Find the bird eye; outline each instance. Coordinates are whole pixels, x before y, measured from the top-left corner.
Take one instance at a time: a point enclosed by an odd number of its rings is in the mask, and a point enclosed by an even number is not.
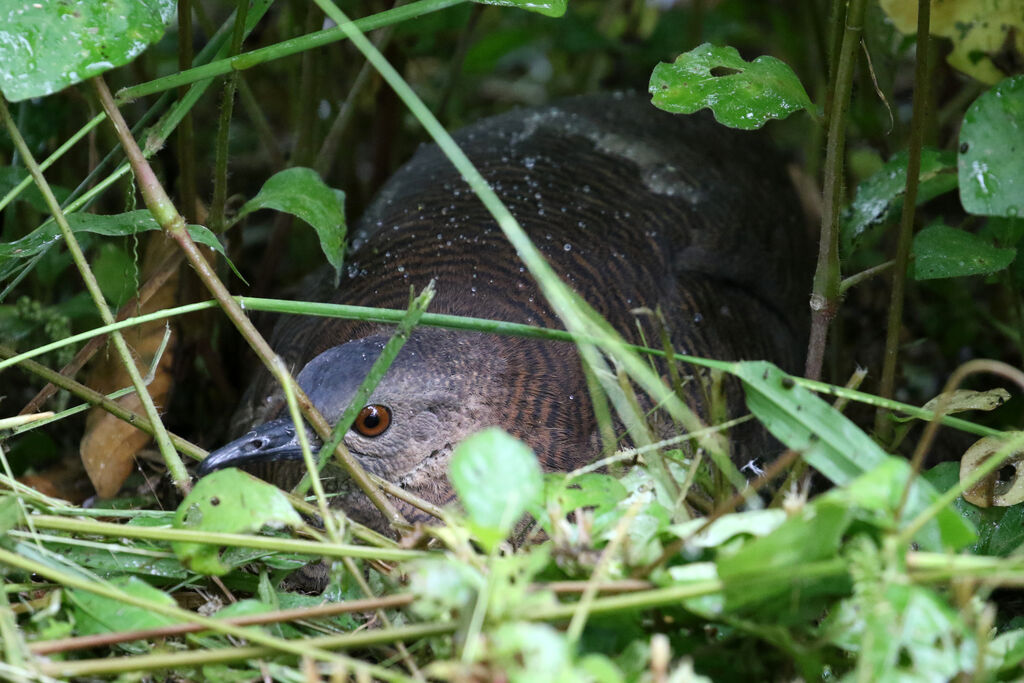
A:
[[[353,425],[354,429],[360,434],[367,437],[375,437],[381,435],[389,428],[391,420],[391,414],[390,409],[382,405],[367,405],[362,408],[357,416]]]

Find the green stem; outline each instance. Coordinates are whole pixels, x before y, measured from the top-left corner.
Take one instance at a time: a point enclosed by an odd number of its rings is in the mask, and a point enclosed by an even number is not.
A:
[[[214,187],[210,210],[209,226],[212,231],[219,234],[224,228],[225,207],[227,194],[227,184],[230,129],[239,72],[233,72],[225,79],[224,83],[215,149]],[[243,39],[249,0],[239,0],[236,6],[234,28],[228,50],[231,56],[237,55],[241,49]]]
[[[32,520],[37,528],[67,531],[82,534],[91,534],[123,538],[136,538],[154,541],[165,541],[181,543],[200,543],[213,545],[251,548],[277,552],[342,558],[347,557],[401,562],[425,557],[427,553],[396,548],[380,548],[337,543],[326,543],[285,538],[214,532],[203,532],[161,527],[149,527],[129,525],[48,515],[35,515]]]
[[[217,61],[145,83],[120,90],[117,94],[117,102],[121,103],[152,94],[176,88],[182,85],[210,79],[225,74],[250,68],[264,63],[345,39],[347,35],[340,27],[316,32],[306,36],[281,42],[272,46],[255,50],[230,58]],[[357,20],[355,24],[360,31],[366,32],[412,19],[436,11],[461,4],[468,0],[421,0]]]
[[[234,297],[245,310],[345,318],[393,324],[400,322],[406,311],[399,310],[246,297]],[[488,319],[425,313],[419,323],[424,326],[508,335],[549,340],[595,342],[593,338],[575,336],[565,331]],[[216,308],[217,301],[204,301],[142,315],[73,335],[4,359],[0,359],[0,371],[40,355],[101,335],[153,321]],[[793,376],[794,383],[818,393],[847,399],[874,406],[879,406],[925,421],[933,419],[935,412],[919,407],[829,383]],[[979,436],[1000,436],[1002,431],[950,416],[942,416],[942,424]],[[678,361],[729,372],[733,370],[733,363],[719,360],[677,354],[673,357]],[[655,356],[663,356],[663,351],[643,348],[635,345],[623,345],[627,349]],[[705,428],[707,435],[713,431]]]
[[[197,209],[195,135],[191,110],[182,119],[176,135],[179,167],[178,185],[186,219],[191,222],[195,220]],[[177,6],[178,28],[178,71],[184,71],[192,67],[194,55],[192,40],[192,14],[191,9],[193,0],[178,0]],[[183,99],[187,94],[187,87],[183,85],[178,88],[178,98]]]
[[[906,278],[912,241],[920,173],[921,156],[929,98],[928,52],[929,46],[930,0],[918,0],[918,16],[915,76],[915,87],[910,135],[908,145],[908,159],[900,227],[892,275],[884,357],[879,393],[884,398],[892,398],[898,360]],[[892,438],[893,425],[886,410],[878,410],[875,417],[875,431],[884,445]]]
[[[846,123],[857,47],[860,43],[866,0],[850,0],[845,17],[839,11],[833,22],[844,22],[844,31],[830,99],[831,105],[828,112],[828,132],[824,170],[822,217],[818,258],[811,299],[812,322],[804,376],[817,380],[821,375],[829,326],[838,309],[840,292],[839,233],[839,216],[842,200],[844,172]]]

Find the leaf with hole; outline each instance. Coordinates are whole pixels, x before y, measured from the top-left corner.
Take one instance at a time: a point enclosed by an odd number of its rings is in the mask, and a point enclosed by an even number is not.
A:
[[[273,529],[300,526],[303,522],[284,494],[276,487],[234,468],[216,471],[199,480],[177,509],[173,523],[174,528],[198,531],[236,533],[254,533],[266,527]],[[171,547],[184,565],[199,573],[222,576],[232,568],[221,562],[219,547],[209,544],[186,542],[174,542]]]
[[[654,68],[648,88],[654,105],[668,112],[690,114],[704,108],[710,108],[718,122],[730,127],[748,130],[759,128],[772,118],[781,119],[802,108],[814,113],[814,106],[799,80],[790,67],[774,57],[762,56],[750,62],[743,61],[736,49],[728,46],[717,47],[706,43],[678,56],[674,63],[661,63]]]
[[[474,0],[480,4],[519,8],[541,14],[545,16],[556,18],[563,16],[566,12],[568,0]]]

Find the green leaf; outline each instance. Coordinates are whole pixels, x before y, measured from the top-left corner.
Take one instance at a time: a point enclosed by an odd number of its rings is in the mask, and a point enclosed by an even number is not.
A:
[[[100,215],[81,213],[75,213],[67,216],[68,223],[73,233],[90,233],[114,237],[122,237],[160,229],[159,225],[148,210],[137,210],[115,215]],[[59,228],[53,221],[48,221],[23,238],[7,243],[0,243],[0,281],[4,280],[17,270],[21,260],[32,257],[49,248],[62,239]],[[214,234],[204,226],[190,225],[186,229],[194,241],[215,250],[218,254],[227,259],[224,249]],[[234,265],[228,260],[229,264],[234,271]]]
[[[851,511],[845,506],[826,501],[805,507],[766,536],[751,540],[734,553],[720,555],[716,562],[719,578],[724,582],[727,609],[734,610],[758,606],[762,612],[776,609],[780,601],[789,604],[789,610],[780,622],[795,618],[796,606],[814,609],[808,602],[816,595],[823,593],[833,594],[845,590],[846,579],[839,577],[818,577],[792,580],[793,572],[806,564],[831,559],[837,556],[841,540],[853,518]]]
[[[17,526],[21,520],[21,513],[22,509],[16,497],[8,495],[0,496],[0,537],[6,536],[7,531],[11,530]]]
[[[706,529],[698,535],[693,535],[708,521],[703,518],[697,518],[670,526],[667,531],[687,541],[688,547],[699,548],[714,548],[723,545],[730,539],[739,535],[766,536],[779,527],[786,520],[786,512],[780,509],[765,509],[728,514],[717,519]]]
[[[75,606],[77,635],[89,635],[121,631],[157,628],[176,623],[176,620],[144,608],[124,603],[118,600],[98,595],[89,591],[77,589],[70,589],[68,594]],[[109,583],[135,597],[144,599],[159,605],[176,608],[177,604],[173,598],[137,577],[115,577]]]
[[[288,526],[300,526],[303,522],[282,491],[270,484],[259,480],[237,469],[232,468],[214,472],[199,480],[177,509],[173,524],[174,528],[200,531],[234,533],[254,533],[265,527],[276,529]],[[185,542],[173,542],[171,547],[182,563],[197,573],[223,575],[231,569],[219,559],[219,548],[209,544]]]
[[[517,623],[513,622],[500,625],[490,633],[490,652],[499,668],[511,683],[526,683],[543,680],[551,681],[574,680],[569,678],[571,663],[571,649],[564,634],[549,624]]]
[[[296,167],[279,172],[267,180],[257,195],[242,206],[238,215],[238,220],[259,209],[272,209],[295,215],[311,226],[317,233],[321,247],[328,261],[338,274],[343,264],[344,242],[347,230],[344,212],[345,193],[328,187],[316,172],[309,168]]]
[[[92,268],[104,297],[110,302],[113,307],[118,308],[132,296],[138,287],[139,274],[136,262],[128,252],[116,244],[112,243],[106,243],[101,245],[98,256],[92,262]]]
[[[905,191],[908,159],[906,151],[895,155],[879,170],[858,185],[854,199],[844,212],[841,227],[841,240],[844,255],[848,255],[855,250],[873,245],[883,234],[883,228],[900,209]],[[954,153],[925,147],[922,151],[917,201],[920,205],[939,195],[954,189],[957,185],[957,178],[954,172],[956,162]]]
[[[165,26],[174,15],[176,4],[173,0],[80,0],[73,2],[42,0],[37,2],[11,0],[0,6],[0,90],[9,101],[45,96],[129,62],[163,36]]]
[[[771,118],[784,118],[795,111],[803,109],[813,112],[814,106],[799,80],[787,64],[773,57],[762,56],[749,63],[742,59],[736,49],[729,46],[717,47],[705,43],[679,56],[673,64],[663,63],[656,66],[650,79],[649,88],[654,105],[668,112],[691,114],[703,108],[710,108],[718,122],[730,127],[748,130],[759,128]]]
[[[500,6],[517,8],[535,12],[549,17],[558,18],[565,14],[567,7],[567,0],[474,0],[480,4]]]
[[[468,514],[472,529],[484,546],[490,549],[507,537],[527,509],[537,503],[543,491],[542,471],[535,455],[527,445],[498,428],[488,428],[469,437],[456,447],[450,462],[450,480]]]
[[[977,655],[975,642],[971,630],[956,611],[930,588],[893,581],[884,583],[879,579],[854,598],[841,602],[828,617],[823,627],[829,641],[859,654],[860,680],[883,681],[940,681],[955,680],[959,672],[973,670]]]
[[[961,201],[966,211],[972,214],[1017,217],[1024,216],[1024,120],[1024,74],[1003,81],[977,99],[967,110],[960,131],[960,150],[958,165]]]
[[[530,511],[548,533],[552,531],[552,514],[560,519],[568,517],[572,512],[581,508],[590,508],[595,524],[593,533],[598,536],[609,525],[621,518],[622,511],[617,509],[618,504],[626,497],[627,491],[621,482],[613,476],[597,473],[587,473],[568,480],[566,473],[551,473],[545,475],[544,505],[535,505]]]
[[[408,578],[409,590],[416,598],[411,607],[412,612],[424,620],[436,620],[449,617],[452,612],[466,611],[486,582],[483,576],[474,568],[450,558],[438,556],[415,561],[405,564],[405,573]]]
[[[842,485],[884,461],[887,456],[881,448],[851,421],[813,393],[796,384],[792,378],[771,363],[760,361],[736,363],[736,373],[743,383],[749,408],[774,436],[789,448],[800,451],[805,460],[835,484]]]
[[[1024,503],[1005,507],[996,507],[982,508],[972,504],[960,496],[953,500],[952,511],[961,517],[966,525],[976,529],[976,541],[966,549],[969,554],[1006,557],[1015,552],[1024,545]],[[922,474],[938,492],[945,492],[960,483],[960,462],[944,462]]]
[[[915,279],[920,280],[959,277],[973,275],[987,275],[1004,269],[1012,263],[1016,255],[1016,248],[998,247],[974,234],[939,224],[923,228],[914,238],[912,250],[913,256],[913,274]]]
[[[904,509],[898,520],[896,516],[911,471],[910,464],[903,458],[888,456],[885,462],[859,477],[845,487],[832,490],[824,495],[822,499],[839,503],[851,508],[859,520],[886,531],[902,529],[933,503],[939,494],[927,479],[915,478],[906,501]],[[915,535],[914,540],[921,549],[938,552],[948,549],[958,550],[976,541],[977,536],[972,524],[951,507],[943,509]]]
[[[1008,672],[1019,667],[1024,659],[1024,629],[1016,629],[998,634],[991,642],[987,650],[988,656],[998,660],[994,668],[1000,672]]]

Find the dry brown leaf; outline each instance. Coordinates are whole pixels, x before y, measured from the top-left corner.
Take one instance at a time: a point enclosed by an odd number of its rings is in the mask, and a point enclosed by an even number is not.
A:
[[[152,437],[97,407],[88,414],[85,434],[80,445],[80,454],[87,473],[99,496],[105,498],[116,494],[134,466],[135,455]],[[123,332],[125,338],[135,357],[136,364],[143,376],[147,374],[165,334],[165,322],[155,321]],[[101,352],[91,365],[87,383],[98,391],[108,393],[130,385],[128,374],[112,349],[108,348],[105,353]],[[148,389],[158,409],[166,404],[172,385],[171,369],[176,335],[172,334]],[[148,239],[142,269],[141,281],[145,281],[152,272],[176,246],[159,232]],[[146,313],[175,305],[179,276],[176,272],[139,312]],[[117,400],[123,406],[141,414],[141,403],[137,395],[132,394]]]

